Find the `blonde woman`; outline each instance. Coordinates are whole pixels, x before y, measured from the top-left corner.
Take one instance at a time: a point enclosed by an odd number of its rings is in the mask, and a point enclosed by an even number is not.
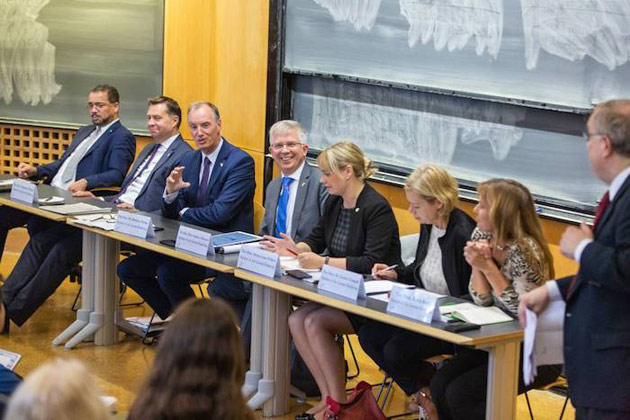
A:
[[[494,179],[480,184],[478,188],[479,202],[474,210],[477,226],[464,251],[466,260],[473,267],[469,290],[476,304],[484,306],[496,306],[516,317],[520,298],[527,292],[542,285],[554,275],[552,256],[536,213],[533,199],[528,189],[517,181],[506,179]],[[440,420],[473,420],[485,418],[488,355],[484,351],[462,348],[457,356],[436,373],[431,382],[432,403],[428,397],[421,402],[432,414],[434,420],[438,415]],[[556,379],[561,370],[561,366],[541,366],[538,370],[538,375],[532,387],[542,386]],[[526,391],[519,372],[519,393]]]
[[[467,294],[471,268],[464,258],[463,251],[475,226],[474,220],[456,207],[458,199],[458,186],[456,181],[447,171],[436,165],[427,164],[419,167],[410,174],[404,187],[409,206],[409,211],[420,224],[420,234],[415,261],[410,265],[388,270],[386,264],[375,264],[372,270],[375,277],[413,285],[435,293],[460,297]],[[409,395],[414,396],[423,387],[427,386],[435,370],[432,364],[422,360],[440,354],[452,353],[454,349],[452,344],[390,325],[370,320],[358,332],[359,340],[364,351]]]
[[[83,364],[75,360],[56,359],[39,367],[26,377],[24,381],[17,389],[10,400],[3,420],[46,420],[50,419],[61,420],[105,420],[110,418],[108,411],[101,400],[98,388],[94,380]]]
[[[387,200],[366,183],[366,179],[374,172],[371,162],[355,144],[348,142],[340,142],[325,149],[318,158],[318,165],[322,175],[321,181],[327,189],[330,195],[326,203],[323,215],[312,232],[303,242],[297,243],[285,235],[280,239],[266,236],[268,249],[286,255],[297,254],[301,266],[307,268],[322,268],[325,264],[359,273],[369,274],[374,264],[378,262],[389,264],[398,263],[400,258],[400,243],[397,223],[390,205]],[[364,319],[335,309],[308,302],[290,316],[289,326],[296,347],[314,377],[322,396],[322,401],[297,418],[309,419],[316,415],[321,418],[325,405],[325,397],[330,396],[338,402],[346,402],[344,361],[342,349],[335,341],[335,335],[356,333]],[[320,255],[327,249],[328,255]]]

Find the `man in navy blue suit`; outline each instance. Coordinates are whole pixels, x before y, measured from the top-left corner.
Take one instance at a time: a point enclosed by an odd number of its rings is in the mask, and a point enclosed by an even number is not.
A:
[[[119,107],[119,93],[112,85],[98,85],[90,90],[88,104],[92,124],[81,128],[75,135],[71,144],[58,161],[36,167],[26,163],[20,163],[18,167],[18,177],[25,179],[45,179],[45,183],[74,192],[120,185],[133,160],[135,152],[135,139],[132,133],[121,124],[118,113]],[[52,222],[8,207],[0,207],[0,259],[3,252],[9,229],[26,225],[31,235],[52,226]]]
[[[168,177],[164,194],[163,215],[188,223],[225,232],[239,230],[253,233],[253,197],[255,189],[254,161],[247,153],[227,142],[221,135],[221,121],[219,111],[214,104],[207,102],[194,102],[188,108],[188,124],[195,142],[199,150],[188,155],[180,167],[175,168]],[[189,283],[216,275],[209,289],[209,294],[221,296],[232,303],[238,302],[243,310],[248,298],[242,282],[231,275],[219,274],[203,267],[150,252],[144,252],[120,262],[117,272],[120,278],[146,300],[162,319],[168,317],[179,303],[194,295]]]
[[[2,311],[6,314],[6,323],[10,319],[21,326],[43,303],[57,288],[68,274],[82,259],[82,230],[61,223],[33,236],[25,248],[3,287],[3,303],[5,311],[0,307],[0,323],[2,319]],[[118,207],[124,209],[137,209],[150,212],[159,211],[162,205],[162,197],[166,180],[173,168],[179,166],[184,156],[193,150],[178,133],[181,120],[181,109],[176,101],[168,97],[160,96],[149,100],[147,115],[148,128],[153,141],[144,148],[124,181],[118,194],[105,199],[118,203]],[[77,191],[73,195],[84,197],[95,197],[90,191]]]
[[[564,357],[570,397],[575,408],[577,420],[618,420],[630,418],[630,122],[630,100],[615,100],[598,105],[589,118],[585,135],[587,151],[593,173],[609,186],[596,211],[593,229],[582,223],[581,227],[568,227],[562,236],[560,245],[563,254],[580,262],[580,268],[576,275],[548,282],[546,287],[540,287],[522,297],[519,312],[522,324],[527,306],[538,314],[546,308],[550,300],[563,299],[566,303],[564,326]]]

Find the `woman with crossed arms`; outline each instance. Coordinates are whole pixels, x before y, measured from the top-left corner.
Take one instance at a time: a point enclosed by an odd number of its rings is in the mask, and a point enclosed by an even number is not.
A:
[[[482,306],[496,306],[512,316],[517,316],[520,297],[527,292],[542,285],[554,275],[553,259],[536,213],[533,199],[528,189],[517,181],[506,179],[493,179],[478,185],[479,202],[474,209],[477,223],[477,227],[464,251],[465,258],[472,267],[472,274],[469,289],[475,303]],[[423,396],[420,402],[428,413],[430,420],[481,420],[485,419],[487,384],[488,352],[460,347],[457,355],[436,373],[430,383],[431,395]],[[561,372],[561,366],[540,366],[534,383],[526,389],[522,377],[522,369],[519,369],[519,393],[553,382]]]
[[[375,264],[372,270],[375,277],[415,285],[431,292],[460,297],[467,294],[471,270],[463,255],[464,248],[475,226],[473,219],[455,206],[458,199],[458,186],[456,180],[445,170],[435,165],[428,164],[419,167],[409,176],[404,187],[409,206],[409,211],[420,224],[420,234],[415,261],[408,266],[387,270],[387,264]],[[416,333],[392,325],[368,320],[358,333],[362,349],[414,400],[421,387],[427,387],[435,369],[432,364],[422,360],[439,354],[453,354],[453,345],[438,339]],[[411,408],[417,410],[417,404],[411,403]]]
[[[282,239],[265,236],[267,249],[282,255],[297,254],[300,265],[305,268],[322,268],[325,264],[358,273],[369,274],[373,265],[380,261],[390,264],[398,263],[400,259],[400,243],[397,223],[390,205],[387,200],[366,183],[366,179],[375,171],[369,159],[365,157],[359,147],[349,142],[340,142],[325,149],[318,158],[318,166],[322,173],[321,181],[330,194],[318,224],[304,241],[296,244],[284,234]],[[328,395],[340,403],[346,402],[344,358],[342,349],[334,338],[338,335],[356,333],[365,319],[336,309],[310,302],[303,305],[289,317],[289,326],[296,347],[313,376],[321,392],[322,401],[296,419],[322,418],[326,405],[325,400]],[[328,256],[319,255],[328,250]]]

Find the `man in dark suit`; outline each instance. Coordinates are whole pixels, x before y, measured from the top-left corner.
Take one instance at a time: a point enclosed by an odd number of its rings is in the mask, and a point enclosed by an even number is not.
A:
[[[254,161],[248,154],[227,142],[221,135],[221,120],[217,107],[209,102],[195,102],[188,108],[188,124],[199,151],[189,154],[180,167],[176,167],[167,179],[163,205],[163,214],[167,217],[179,219],[187,223],[227,232],[237,230],[253,232],[253,197],[255,189]],[[212,296],[217,289],[220,295],[236,301],[247,299],[242,282],[231,275],[219,274],[203,267],[150,252],[143,252],[120,263],[117,270],[120,278],[146,300],[162,319],[168,317],[179,303],[194,295],[189,283],[217,275],[208,290]]]
[[[57,288],[72,269],[82,260],[82,230],[61,223],[33,236],[22,253],[16,265],[3,286],[3,302],[6,314],[6,320],[10,319],[20,326],[30,317]],[[124,181],[119,193],[104,199],[118,203],[118,208],[129,209],[136,208],[143,211],[153,212],[161,209],[166,179],[173,168],[179,165],[186,154],[192,153],[192,149],[183,139],[179,133],[179,127],[181,120],[181,109],[176,101],[167,97],[160,96],[150,99],[147,114],[148,128],[153,141],[144,148]],[[95,197],[90,191],[78,191],[73,195],[83,197]]]
[[[540,287],[522,297],[519,314],[523,324],[525,308],[529,307],[538,314],[546,308],[550,300],[562,299],[566,301],[564,328],[564,357],[570,397],[576,409],[576,420],[630,419],[630,321],[630,100],[616,100],[597,105],[588,121],[586,134],[587,150],[593,173],[610,187],[597,208],[593,229],[583,223],[580,227],[568,227],[563,235],[560,243],[562,254],[579,262],[581,267],[576,275],[548,282],[546,287]]]
[[[98,85],[90,90],[88,104],[92,124],[79,129],[69,147],[57,161],[36,167],[26,163],[20,163],[18,167],[18,177],[25,179],[45,179],[45,183],[74,192],[120,185],[135,155],[135,139],[131,132],[119,122],[119,95],[117,89],[108,85]],[[26,224],[31,235],[52,226],[52,222],[11,208],[0,207],[0,259],[9,230]]]

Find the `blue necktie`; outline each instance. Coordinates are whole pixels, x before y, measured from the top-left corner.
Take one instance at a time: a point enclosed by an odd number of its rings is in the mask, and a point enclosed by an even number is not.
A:
[[[196,204],[198,208],[204,206],[207,204],[207,191],[208,187],[211,162],[209,158],[205,157],[203,164],[203,172],[201,181],[198,187]]]
[[[276,218],[276,237],[280,238],[280,233],[286,233],[287,223],[287,206],[289,199],[289,187],[294,178],[284,177],[282,179],[282,188],[278,203]]]

